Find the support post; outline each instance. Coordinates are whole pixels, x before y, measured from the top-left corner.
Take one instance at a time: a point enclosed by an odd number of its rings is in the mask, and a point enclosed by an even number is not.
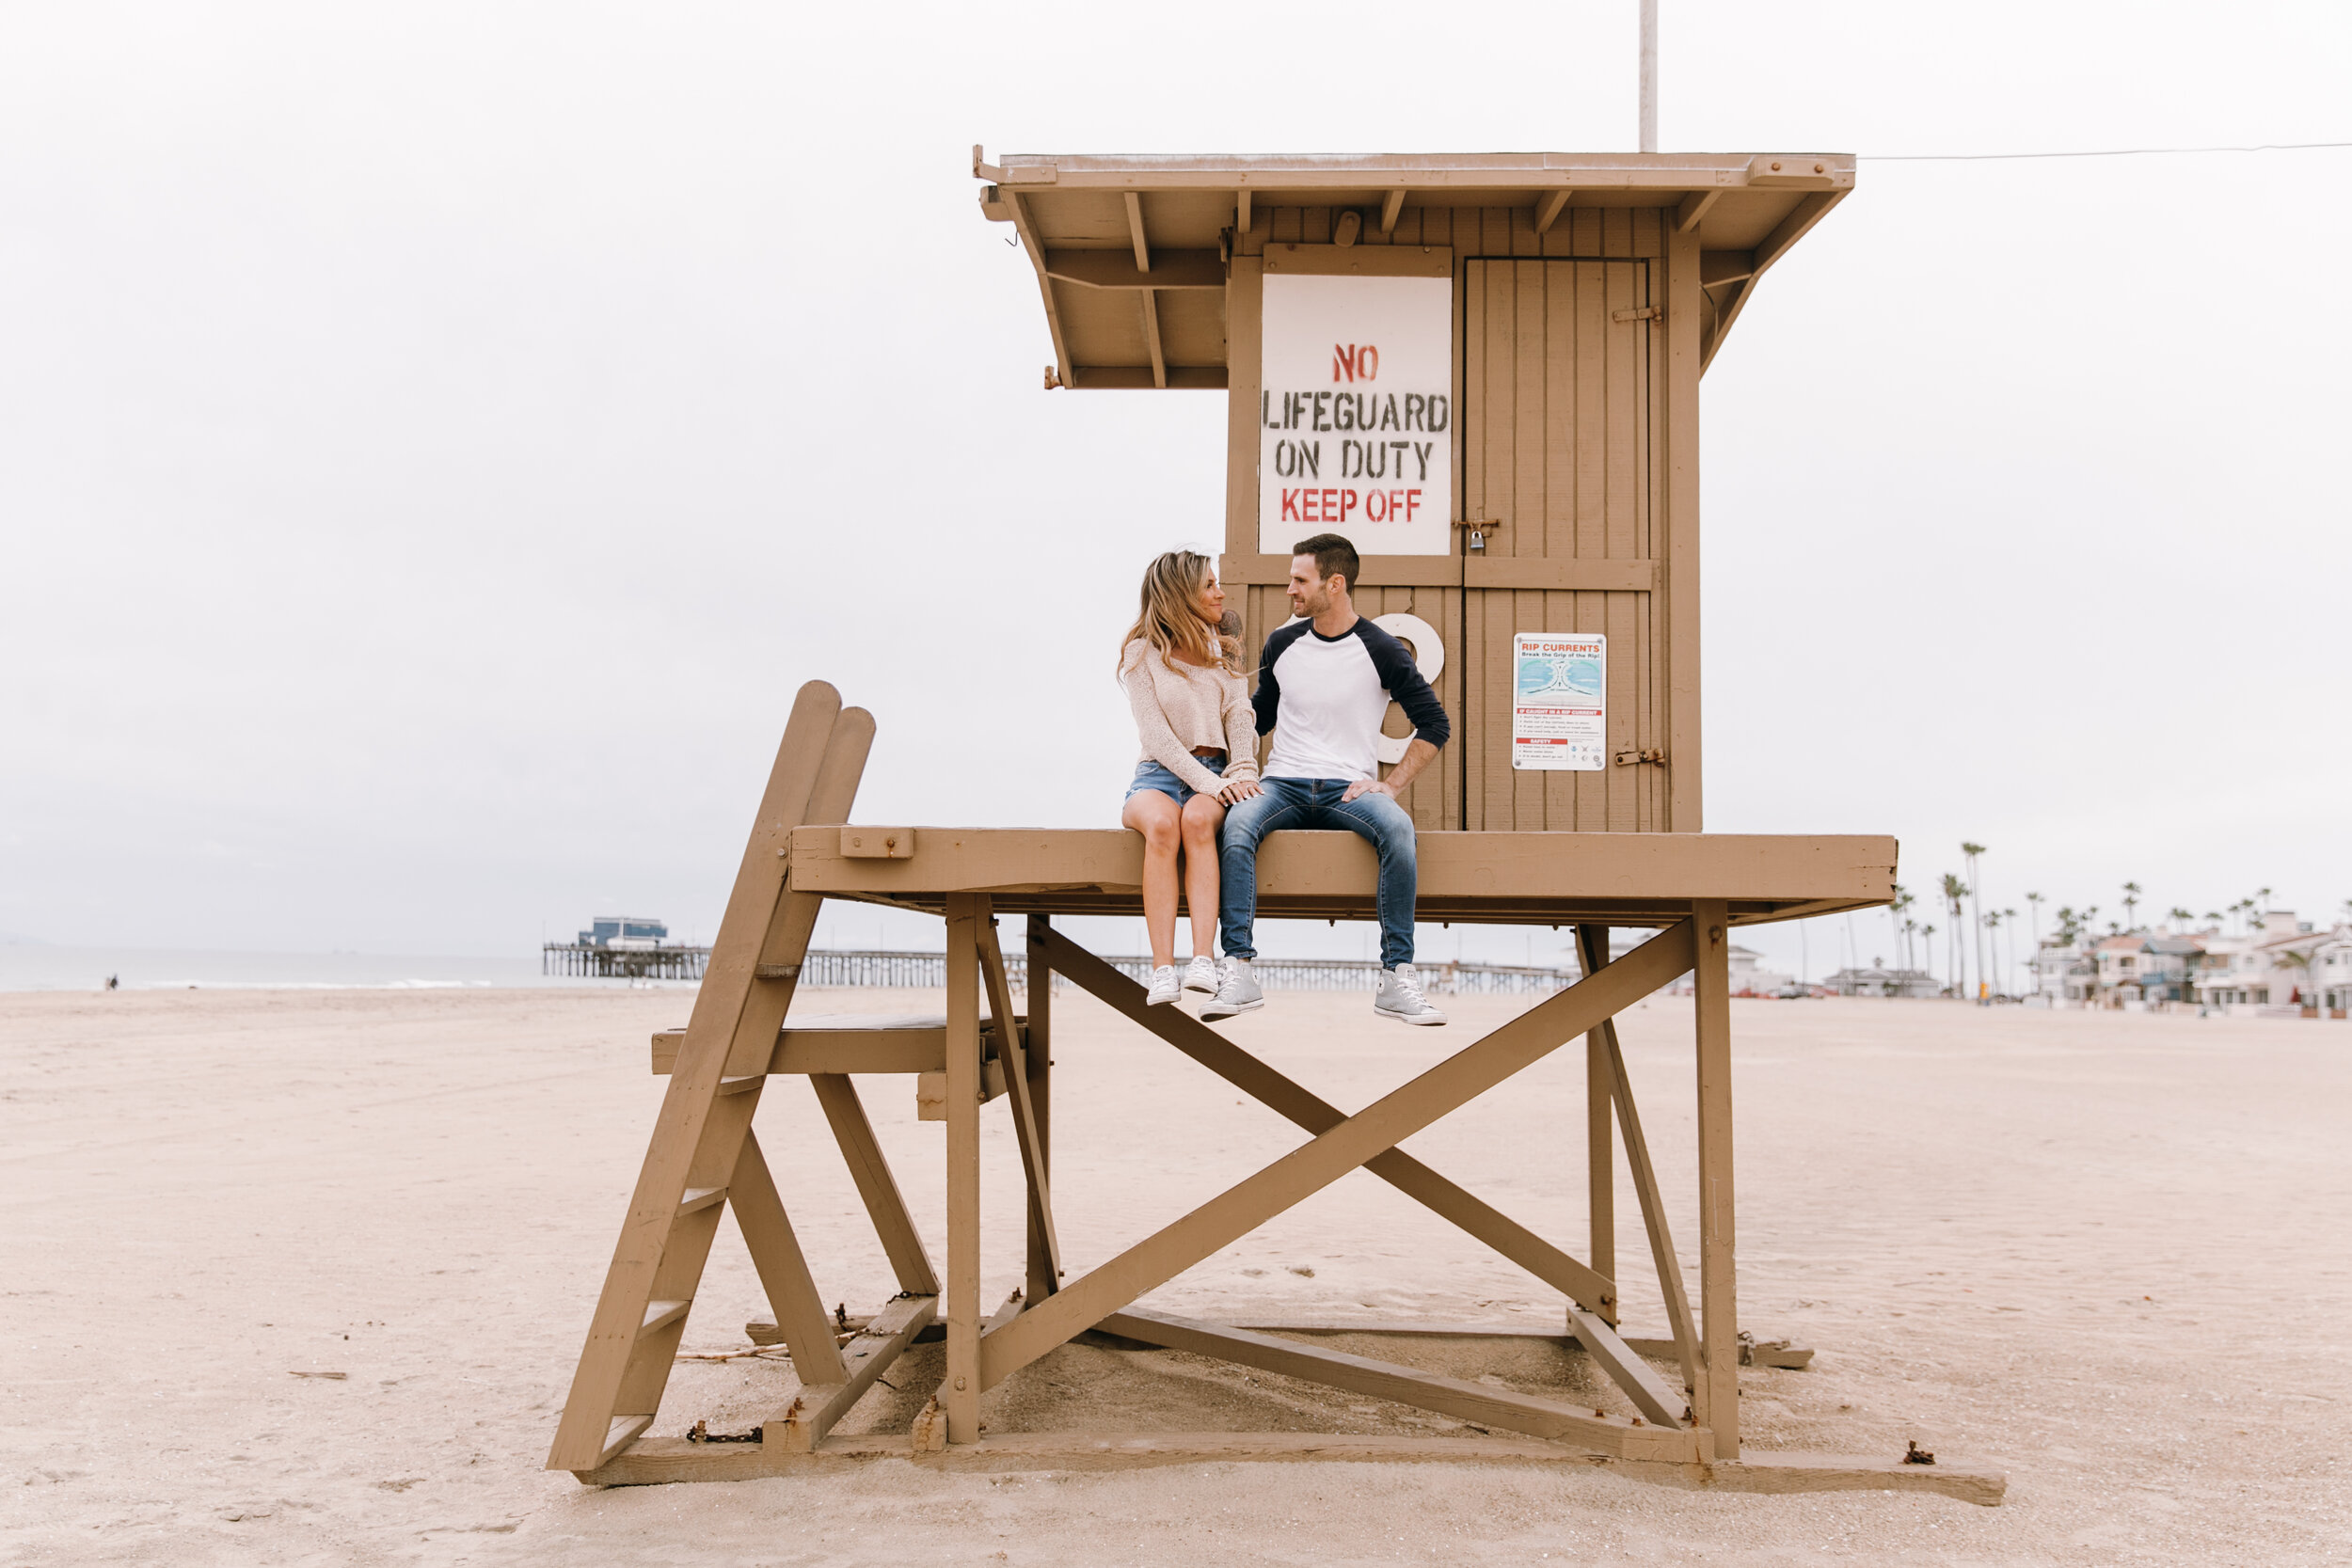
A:
[[[1614,1249],[1613,1097],[1613,1081],[1604,1029],[1597,1028],[1586,1035],[1587,1152],[1589,1216],[1589,1264],[1595,1272],[1614,1281],[1617,1272]],[[1582,926],[1577,931],[1581,974],[1588,974],[1607,961],[1608,927]],[[1613,1295],[1601,1302],[1598,1315],[1613,1328],[1621,1323],[1621,1302]]]
[[[1693,989],[1696,1041],[1702,1322],[1701,1379],[1693,1399],[1696,1419],[1714,1433],[1714,1458],[1720,1461],[1739,1458],[1739,1427],[1732,1107],[1730,1071],[1727,917],[1723,900],[1697,900],[1692,905],[1694,952]]]
[[[1048,947],[1051,932],[1050,916],[1034,913],[1028,917],[1026,936],[1027,1013],[1027,1078],[1039,1155],[1050,1182],[1050,1077],[1053,1047],[1051,1021],[1052,975]],[[1041,1301],[1058,1288],[1055,1261],[1050,1254],[1039,1218],[1033,1211],[1028,1223],[1025,1299],[1030,1302]]]
[[[947,1091],[946,1183],[947,1239],[946,1377],[939,1396],[947,1415],[947,1440],[957,1445],[977,1442],[980,1388],[979,1239],[980,1204],[979,1177],[980,1049],[977,898],[960,895],[946,899],[946,1070]]]

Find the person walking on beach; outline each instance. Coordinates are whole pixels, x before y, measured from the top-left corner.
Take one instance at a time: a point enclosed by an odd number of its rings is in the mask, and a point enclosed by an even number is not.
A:
[[[1222,633],[1226,599],[1207,555],[1174,550],[1157,557],[1144,572],[1138,618],[1122,641],[1119,670],[1137,727],[1142,753],[1122,806],[1121,823],[1144,837],[1143,903],[1153,968],[1146,1003],[1155,1006],[1174,1003],[1183,990],[1216,993],[1223,978],[1212,955],[1218,904],[1217,834],[1228,805],[1257,797],[1256,724],[1243,674],[1239,640]],[[1193,958],[1180,984],[1173,953],[1181,854],[1191,923]]]
[[[1257,850],[1266,834],[1281,829],[1347,829],[1371,841],[1378,854],[1377,903],[1382,969],[1374,1004],[1375,1015],[1414,1025],[1443,1025],[1446,1017],[1425,1001],[1413,964],[1417,887],[1416,830],[1396,798],[1451,737],[1447,716],[1404,644],[1355,612],[1351,597],[1360,561],[1349,540],[1326,532],[1295,544],[1287,595],[1296,619],[1273,632],[1264,645],[1254,700],[1257,733],[1274,732],[1262,788],[1227,816],[1221,852],[1223,981],[1200,1016],[1213,1022],[1263,1006],[1263,992],[1252,973]],[[1390,700],[1397,701],[1416,729],[1405,756],[1381,781],[1375,748]]]

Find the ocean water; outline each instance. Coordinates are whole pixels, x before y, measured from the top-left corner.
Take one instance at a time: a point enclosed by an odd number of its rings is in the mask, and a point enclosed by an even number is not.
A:
[[[87,947],[0,943],[0,990],[98,990],[112,974],[125,990],[203,989],[262,990],[531,988],[576,987],[694,990],[692,981],[636,981],[541,975],[539,955],[480,957],[396,956],[342,953],[287,953]]]

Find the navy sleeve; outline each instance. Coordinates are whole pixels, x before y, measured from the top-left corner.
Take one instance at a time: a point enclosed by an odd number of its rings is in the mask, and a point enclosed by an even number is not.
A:
[[[1364,641],[1383,686],[1415,726],[1415,737],[1440,749],[1450,740],[1450,722],[1433,689],[1419,673],[1404,642],[1374,625],[1369,618],[1359,618],[1355,628]]]
[[[1280,656],[1311,623],[1302,621],[1277,629],[1267,639],[1263,649],[1257,687],[1252,699],[1258,735],[1266,735],[1276,727],[1279,700],[1279,689],[1275,668]]]

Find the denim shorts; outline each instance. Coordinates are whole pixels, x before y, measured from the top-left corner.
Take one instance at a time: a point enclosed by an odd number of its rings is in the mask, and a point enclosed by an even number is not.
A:
[[[1139,763],[1124,799],[1145,790],[1153,790],[1168,796],[1181,807],[1199,792],[1157,760],[1146,759]],[[1195,757],[1213,773],[1221,773],[1226,762],[1226,753],[1219,752]]]

